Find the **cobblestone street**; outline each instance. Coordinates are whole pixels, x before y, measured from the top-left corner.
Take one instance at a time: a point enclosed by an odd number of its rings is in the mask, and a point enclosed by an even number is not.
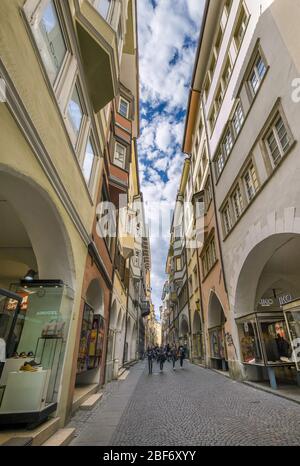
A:
[[[90,413],[79,411],[74,417],[70,425],[76,427],[77,435],[71,445],[115,445],[128,446],[151,445],[155,446],[202,445],[300,445],[300,407],[295,403],[237,382],[212,371],[185,362],[183,370],[178,367],[174,372],[167,361],[163,373],[159,372],[158,366],[155,362],[153,375],[148,375],[146,364],[142,362],[132,367],[126,380],[111,383],[106,390],[102,402]]]

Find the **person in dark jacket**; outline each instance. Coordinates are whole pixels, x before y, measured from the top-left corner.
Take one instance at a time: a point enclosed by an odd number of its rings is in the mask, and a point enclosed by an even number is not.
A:
[[[175,346],[170,350],[171,356],[171,358],[173,366],[173,370],[175,370],[175,365],[177,360],[177,356],[178,352],[176,346]]]
[[[152,374],[153,365],[154,351],[153,352],[152,348],[148,347],[147,352],[148,366],[149,370],[149,374]]]
[[[163,371],[164,362],[166,361],[166,355],[164,350],[162,348],[159,353],[158,358],[160,365],[160,371]]]
[[[185,348],[181,345],[180,344],[179,351],[180,366],[182,369],[183,365],[183,361],[185,358]]]

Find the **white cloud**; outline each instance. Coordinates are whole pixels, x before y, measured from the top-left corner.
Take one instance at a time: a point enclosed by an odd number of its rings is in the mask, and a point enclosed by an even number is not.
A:
[[[141,100],[142,104],[141,117],[141,136],[139,140],[140,175],[143,194],[146,203],[150,201],[154,202],[165,201],[164,209],[174,205],[179,184],[184,156],[181,151],[184,123],[182,113],[186,108],[191,76],[195,55],[195,50],[203,8],[204,0],[156,0],[155,8],[150,0],[138,0],[138,19],[139,33]],[[163,284],[165,280],[165,264],[168,247],[168,238],[151,238],[152,264],[152,298],[158,314]],[[181,118],[177,117],[180,111]],[[163,171],[165,176],[160,176]]]

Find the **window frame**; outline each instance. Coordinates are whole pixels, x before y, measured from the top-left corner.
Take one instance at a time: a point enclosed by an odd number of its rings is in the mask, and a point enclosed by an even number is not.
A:
[[[266,60],[259,47],[259,49],[256,52],[251,68],[248,74],[247,81],[248,87],[250,91],[252,98],[256,98],[255,97],[258,93],[265,76],[268,70],[268,68]],[[263,63],[264,69],[263,75],[261,76],[258,71],[257,64],[260,57],[261,62]],[[254,73],[257,80],[257,85],[256,90],[253,86],[253,84],[251,78]]]
[[[58,0],[27,0],[24,5],[22,10],[24,14],[33,42],[39,58],[39,61],[49,82],[49,83],[53,90],[57,99],[59,100],[61,89],[67,78],[71,65],[73,59],[74,61],[74,55],[64,20],[60,10],[60,6]],[[38,26],[42,13],[49,2],[53,3],[66,49],[65,55],[59,71],[56,76],[53,83],[42,55],[41,50],[44,45],[39,43],[35,34],[35,30]]]
[[[244,2],[242,2],[242,4],[238,12],[237,19],[234,29],[233,34],[234,43],[236,50],[237,54],[238,54],[243,42],[247,29],[247,28],[249,21],[250,15],[246,6]],[[243,18],[245,15],[245,26],[242,37],[238,37],[238,30],[240,30],[241,26],[243,23]]]
[[[119,168],[123,170],[126,170],[127,164],[127,147],[124,143],[123,145],[119,140],[115,140],[114,143],[113,161],[113,164]],[[116,149],[118,145],[124,149],[125,150],[124,155],[124,165],[122,165],[122,166],[117,163],[116,162]]]
[[[243,106],[241,101],[240,99],[235,107],[231,120],[231,124],[234,135],[234,139],[236,140],[236,139],[240,133],[244,123],[245,119],[244,111]],[[239,126],[237,130],[237,128],[234,122],[234,121],[238,121],[239,122]],[[238,108],[240,111],[241,119],[239,116]],[[237,119],[236,117],[237,115]]]
[[[118,113],[123,117],[127,119],[129,119],[130,107],[130,103],[127,99],[122,96],[120,96],[118,106]],[[125,102],[127,106],[127,110],[126,115],[122,114],[120,108],[121,110],[121,106],[122,102]]]
[[[76,73],[75,78],[71,87],[70,90],[63,113],[63,116],[68,133],[73,147],[77,155],[77,158],[79,158],[78,152],[81,145],[84,135],[90,127],[90,123],[91,123],[87,107],[82,89],[82,87],[78,73]],[[82,110],[82,118],[80,126],[77,137],[72,127],[68,113],[69,105],[75,88],[76,88],[80,102]]]
[[[95,187],[95,182],[98,164],[99,162],[99,157],[95,142],[95,138],[92,130],[90,128],[89,133],[84,145],[84,149],[82,152],[80,159],[80,164],[83,176],[90,192],[93,191],[94,185]],[[87,180],[86,180],[83,169],[87,151],[87,147],[89,142],[90,142],[93,150],[93,154],[94,156],[93,160],[90,174],[88,182]]]
[[[289,150],[292,145],[294,141],[287,122],[280,109],[277,109],[273,118],[269,126],[268,125],[268,130],[263,139],[273,170],[279,165],[281,161]],[[284,150],[282,146],[280,138],[276,126],[276,122],[281,119],[285,130],[286,136],[288,139],[288,144]],[[268,139],[272,134],[276,142],[276,146],[279,151],[280,156],[276,164],[269,145]]]
[[[237,222],[243,213],[245,208],[244,203],[244,201],[241,188],[240,183],[238,182],[233,190],[233,191],[230,197],[233,208],[233,210],[236,223]]]
[[[223,224],[225,235],[226,236],[229,234],[233,227],[232,216],[229,200],[228,200],[222,210],[222,216]],[[226,216],[226,212],[227,213],[229,214],[227,218]],[[228,219],[228,223],[227,221]]]
[[[243,183],[245,191],[248,204],[250,204],[255,197],[258,191],[259,191],[260,185],[259,180],[257,175],[257,171],[254,163],[252,159],[243,173],[242,176]],[[248,174],[252,185],[251,187],[253,190],[253,194],[251,197],[249,194],[249,190],[247,184],[246,177]],[[251,168],[253,168],[255,174],[257,186],[257,188],[255,188],[255,181],[254,181],[252,172]]]

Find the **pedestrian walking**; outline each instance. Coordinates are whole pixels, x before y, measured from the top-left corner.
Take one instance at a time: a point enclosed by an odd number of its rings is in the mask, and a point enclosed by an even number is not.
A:
[[[152,349],[153,348],[148,347],[147,351],[147,355],[148,363],[149,374],[152,374],[153,365],[153,361],[154,353]]]
[[[185,349],[182,345],[179,348],[179,352],[180,366],[182,369],[183,365],[183,361],[185,358]]]
[[[160,365],[160,371],[164,371],[163,370],[164,363],[166,359],[166,354],[164,350],[162,349],[161,348],[158,358]]]
[[[173,370],[175,370],[175,366],[177,359],[177,349],[175,345],[171,350],[171,357],[173,368]]]

